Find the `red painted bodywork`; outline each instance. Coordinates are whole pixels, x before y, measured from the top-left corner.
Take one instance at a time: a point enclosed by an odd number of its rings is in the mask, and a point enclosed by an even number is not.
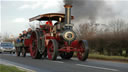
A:
[[[76,40],[72,42],[71,45],[68,45],[66,41],[64,45],[64,46],[59,49],[59,51],[68,52],[74,51],[72,52],[77,51],[79,51],[78,47],[77,49],[78,45],[78,40]]]
[[[24,41],[24,45],[27,47],[29,47],[30,41],[30,39],[25,39]]]
[[[47,49],[48,45],[50,39],[54,39],[57,40],[58,43],[63,40],[60,38],[60,33],[56,33],[56,35],[55,36],[51,36],[50,29],[49,27],[44,25],[40,25],[40,27],[42,30],[42,31],[44,35],[45,41],[45,45]],[[59,46],[59,50],[57,51],[61,51],[62,53],[62,51],[67,52],[75,51],[79,51],[81,50],[77,48],[78,46],[78,40],[75,40],[72,42],[71,43],[69,46],[68,44],[65,40],[63,46]],[[25,42],[24,43],[26,47],[30,47],[29,46],[31,42],[32,43],[31,39],[25,39]],[[48,32],[47,32],[44,30],[42,28],[48,29]],[[42,39],[41,37],[40,39]],[[28,48],[28,49],[29,49],[30,48]]]
[[[24,45],[26,49],[26,52],[29,53],[30,51],[29,47],[30,48],[29,46],[31,41],[29,40],[31,39],[25,39],[24,41]]]

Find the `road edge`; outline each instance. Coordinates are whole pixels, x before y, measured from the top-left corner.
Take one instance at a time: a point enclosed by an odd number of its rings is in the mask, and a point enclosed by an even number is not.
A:
[[[32,70],[28,68],[25,68],[25,67],[14,64],[10,61],[2,59],[0,59],[0,64],[6,65],[9,66],[14,66],[23,71],[30,72],[37,72],[34,70]]]

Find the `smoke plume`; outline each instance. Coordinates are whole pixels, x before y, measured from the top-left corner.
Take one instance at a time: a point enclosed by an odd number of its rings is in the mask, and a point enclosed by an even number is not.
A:
[[[112,10],[111,7],[108,6],[104,0],[64,0],[64,2],[63,0],[64,4],[69,4],[73,6],[72,9],[72,14],[71,15],[75,16],[75,21],[77,21],[77,22],[82,20],[86,21],[84,20],[89,20],[90,22],[95,23],[96,21],[99,17],[102,18],[106,18],[110,16],[113,16],[114,15]]]

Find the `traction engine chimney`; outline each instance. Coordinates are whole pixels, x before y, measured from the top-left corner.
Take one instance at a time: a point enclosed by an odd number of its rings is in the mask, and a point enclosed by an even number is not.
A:
[[[72,5],[64,5],[65,9],[65,24],[71,24],[71,11]]]

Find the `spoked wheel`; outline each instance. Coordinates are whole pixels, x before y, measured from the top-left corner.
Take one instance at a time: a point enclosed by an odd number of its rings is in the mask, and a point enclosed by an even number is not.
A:
[[[41,31],[39,30],[40,43],[40,53],[44,55],[42,56],[46,58],[47,56],[47,49],[45,47],[45,41],[44,34],[42,30]]]
[[[26,50],[24,46],[22,49],[22,56],[25,57],[26,57]]]
[[[68,52],[70,53],[64,52],[60,54],[61,58],[64,59],[70,59],[73,55],[74,52]]]
[[[30,46],[30,53],[32,57],[32,58],[36,59],[40,59],[42,56],[42,54],[40,54],[38,49],[40,45],[39,44],[39,37],[36,31],[32,33]]]
[[[58,44],[56,40],[52,39],[51,41],[50,39],[47,50],[48,55],[48,59],[52,60],[56,60],[58,53]]]
[[[77,52],[77,56],[79,60],[84,61],[88,58],[89,48],[88,50],[88,45],[86,40],[81,40],[80,42],[79,40],[78,49],[81,50]]]
[[[20,47],[16,47],[16,56],[20,56],[21,50],[21,48]]]

